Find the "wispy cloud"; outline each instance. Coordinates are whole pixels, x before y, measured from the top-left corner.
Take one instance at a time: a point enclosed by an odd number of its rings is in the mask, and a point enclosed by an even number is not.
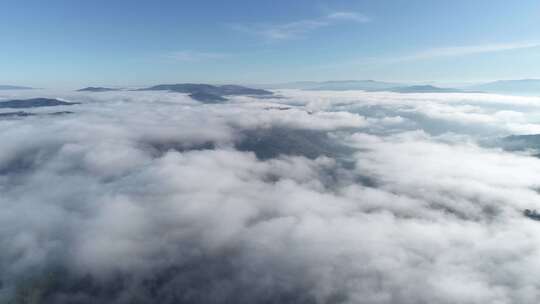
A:
[[[509,51],[540,47],[540,41],[531,41],[527,42],[520,42],[498,43],[471,45],[453,46],[433,48],[426,49],[406,54],[402,54],[388,55],[376,57],[365,57],[354,60],[321,66],[317,68],[329,68],[331,69],[345,66],[358,65],[370,67],[373,66],[385,65],[436,59],[443,58],[447,58],[467,56],[478,54],[494,53],[498,52]]]
[[[408,61],[428,59],[443,57],[452,57],[472,55],[476,54],[497,52],[529,48],[540,47],[540,42],[515,42],[513,43],[507,43],[487,44],[479,45],[457,46],[438,48],[432,48],[396,58],[399,61]]]
[[[332,20],[345,20],[358,22],[363,23],[371,21],[369,20],[371,19],[366,16],[358,13],[352,12],[335,12],[326,16],[327,19]]]
[[[232,26],[232,28],[238,31],[255,35],[268,41],[275,41],[296,39],[305,35],[315,30],[345,22],[365,23],[371,21],[368,17],[359,13],[341,11],[339,12],[334,12],[318,18],[300,20],[286,23],[276,24],[269,24],[241,25],[237,24]]]
[[[188,50],[183,50],[181,51],[177,51],[166,54],[165,57],[172,60],[182,62],[196,62],[222,59],[228,57],[229,55],[224,53],[210,52],[204,52]]]

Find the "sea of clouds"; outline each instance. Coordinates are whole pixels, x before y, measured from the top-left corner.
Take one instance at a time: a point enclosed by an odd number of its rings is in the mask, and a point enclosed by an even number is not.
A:
[[[36,116],[0,118],[0,303],[400,303],[538,303],[540,296],[540,223],[523,216],[523,209],[540,208],[540,161],[532,151],[506,151],[494,143],[508,135],[540,133],[540,98],[479,94],[415,94],[282,90],[279,98],[261,99],[237,96],[222,104],[202,104],[179,93],[127,91],[100,93],[39,91],[0,92],[0,101],[14,98],[51,97],[81,104],[31,110]],[[46,115],[55,111],[72,111],[71,115]]]

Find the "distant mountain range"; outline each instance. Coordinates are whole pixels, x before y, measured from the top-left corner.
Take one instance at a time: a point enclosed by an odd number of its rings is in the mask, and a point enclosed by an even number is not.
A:
[[[42,115],[47,115],[58,116],[62,115],[73,114],[73,112],[67,111],[54,112],[50,113],[39,114],[22,111],[19,111],[15,112],[8,112],[0,113],[0,119],[5,118],[16,118],[33,116]]]
[[[451,88],[442,88],[429,85],[409,85],[400,83],[384,82],[372,80],[346,80],[344,81],[307,82],[297,82],[274,85],[269,85],[268,88],[285,89],[322,90],[331,91],[362,90],[362,91],[379,92],[385,91],[389,92],[410,93],[441,93],[464,92],[463,90]]]
[[[477,90],[480,91],[494,93],[524,94],[527,95],[540,94],[540,79],[524,79],[520,80],[503,80],[482,84],[467,87],[467,89]]]
[[[235,85],[216,85],[191,83],[169,84],[163,84],[141,89],[139,91],[167,91],[185,93],[198,101],[211,103],[227,101],[226,96],[245,95],[252,95],[262,97],[276,97],[268,89],[297,89],[319,91],[335,91],[358,90],[376,92],[385,91],[403,93],[490,93],[525,95],[540,95],[540,79],[522,79],[520,80],[504,80],[472,85],[460,85],[455,88],[441,87],[428,84],[409,84],[371,80],[315,81],[308,81],[263,85],[250,85],[250,87]],[[88,87],[76,90],[80,92],[102,92],[117,91],[121,89],[103,87]],[[24,86],[0,85],[0,90],[29,90],[34,88]]]
[[[371,80],[362,80],[354,81],[331,81],[323,82],[309,89],[310,90],[381,90],[393,88],[403,86],[403,84],[395,83],[382,82]]]
[[[33,98],[31,99],[20,99],[14,100],[0,101],[0,108],[11,108],[15,109],[26,108],[44,107],[59,106],[68,106],[78,104],[78,103],[65,102],[60,100],[55,99],[43,98]]]
[[[404,93],[496,93],[502,93],[524,95],[531,95],[540,94],[540,79],[523,79],[521,80],[503,80],[481,84],[464,86],[462,85],[456,88],[439,87],[426,84],[416,85],[368,80],[327,81],[321,82],[311,81],[286,83],[270,85],[261,85],[260,88],[279,89],[325,90],[332,91],[359,90],[376,92],[380,91],[384,91]]]
[[[27,112],[22,111],[19,111],[15,112],[8,112],[0,113],[0,118],[4,118],[21,117],[34,116],[35,114]]]
[[[29,90],[34,88],[22,86],[4,85],[0,85],[0,90]]]
[[[315,90],[333,90],[337,91],[352,90],[378,90],[404,86],[404,84],[384,82],[377,81],[371,80],[345,80],[343,81],[329,81],[317,82],[313,81],[297,82],[286,83],[270,85],[262,85],[261,88],[276,89],[292,89]]]
[[[250,88],[236,85],[222,85],[218,86],[206,84],[182,83],[184,84],[166,84],[158,85],[143,89],[139,89],[139,91],[166,91],[184,93],[189,94],[191,98],[204,103],[216,103],[223,102],[227,100],[224,96],[248,95],[263,96],[270,96],[274,94],[268,90]]]
[[[416,85],[414,86],[408,86],[391,88],[387,89],[377,90],[369,90],[372,91],[387,91],[401,93],[460,93],[467,92],[459,89],[449,88],[443,88],[430,85]]]
[[[262,89],[252,88],[236,85],[214,85],[204,84],[183,83],[179,84],[164,84],[136,90],[134,91],[164,91],[184,93],[188,94],[192,98],[203,103],[220,103],[228,100],[225,96],[230,96],[247,95],[263,97],[274,97],[273,92]],[[16,100],[0,101],[0,108],[25,108],[50,106],[69,105],[75,104],[54,99],[42,98],[33,98],[35,99]],[[77,90],[79,92],[101,92],[118,91],[118,89],[103,87],[88,87]],[[25,114],[17,113],[15,115],[23,115]],[[16,88],[10,85],[10,88],[14,89]]]
[[[76,90],[79,92],[104,92],[115,91],[119,91],[120,89],[109,88],[103,87],[87,87],[82,89]]]

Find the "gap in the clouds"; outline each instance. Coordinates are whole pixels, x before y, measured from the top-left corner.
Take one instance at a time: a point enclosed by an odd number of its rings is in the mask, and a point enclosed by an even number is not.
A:
[[[198,143],[184,142],[164,141],[160,142],[156,141],[144,141],[139,144],[139,147],[143,150],[147,151],[151,156],[157,158],[161,157],[170,151],[174,151],[182,153],[184,152],[195,151],[212,150],[216,149],[216,144],[213,142],[204,142]]]
[[[302,129],[298,129],[283,127],[272,127],[268,128],[246,129],[237,131],[238,135],[232,146],[235,149],[242,152],[253,152],[259,160],[267,160],[284,156],[302,156],[310,159],[314,159],[323,156],[334,158],[343,158],[351,155],[356,150],[344,144],[339,140],[331,136],[325,131]],[[160,157],[169,151],[186,152],[190,151],[213,150],[223,146],[223,144],[209,141],[197,143],[198,142],[170,141],[144,141],[139,144],[140,148],[147,151],[154,157]]]
[[[323,131],[302,129],[298,129],[278,127],[244,130],[240,132],[240,140],[234,145],[239,151],[250,152],[254,152],[258,159],[265,160],[278,157],[281,155],[303,156],[312,159],[322,156],[334,158],[341,158],[351,154],[354,150],[329,136],[327,132]]]
[[[129,271],[114,271],[106,277],[99,277],[88,273],[73,271],[64,266],[50,267],[27,274],[16,279],[16,286],[12,304],[41,303],[47,304],[70,303],[90,304],[95,303],[162,303],[166,304],[181,303],[187,304],[214,303],[226,300],[231,303],[255,303],[269,304],[278,303],[313,304],[317,303],[313,294],[309,291],[312,287],[309,281],[303,280],[302,275],[308,270],[303,267],[288,269],[279,263],[288,264],[277,257],[248,257],[247,248],[232,246],[211,254],[204,252],[202,247],[194,254],[187,256],[181,255],[174,257],[175,264],[166,264],[144,271],[133,273]],[[275,259],[273,269],[265,269],[270,266],[256,265],[264,258]],[[333,298],[344,300],[345,294],[335,293]]]
[[[19,151],[12,159],[2,162],[0,169],[0,175],[10,175],[17,176],[24,173],[38,169],[39,167],[43,165],[49,160],[53,158],[55,154],[59,151],[60,147],[52,145],[48,147],[31,147],[23,151]]]
[[[519,152],[526,153],[534,157],[540,158],[540,134],[528,134],[526,135],[512,135],[496,139],[486,143],[487,146],[500,147],[507,151],[514,152]]]

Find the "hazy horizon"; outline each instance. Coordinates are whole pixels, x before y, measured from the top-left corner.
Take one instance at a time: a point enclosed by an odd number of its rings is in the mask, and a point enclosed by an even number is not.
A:
[[[41,87],[74,87],[105,84],[117,86],[188,82],[233,83],[273,83],[310,80],[374,79],[379,81],[456,83],[469,82],[486,82],[501,79],[540,78],[540,40],[536,29],[540,28],[540,4],[534,0],[526,0],[515,3],[501,0],[457,1],[450,3],[423,0],[375,1],[251,1],[243,0],[227,2],[213,1],[107,1],[77,2],[66,0],[41,1],[33,0],[5,0],[0,15],[0,32],[3,47],[0,51],[0,83]]]
[[[218,82],[204,81],[174,81],[141,83],[137,85],[134,84],[116,85],[104,83],[82,84],[79,86],[64,86],[58,85],[47,87],[35,87],[27,85],[23,83],[0,83],[0,85],[23,87],[38,90],[76,90],[91,87],[100,87],[120,89],[127,89],[125,90],[143,88],[161,84],[178,84],[185,83],[219,85],[229,85],[229,84],[270,88],[281,85],[293,85],[297,83],[307,83],[311,82],[316,83],[339,82],[356,82],[369,81],[395,83],[405,86],[426,85],[431,85],[443,87],[460,88],[497,82],[502,81],[521,81],[536,80],[540,81],[540,78],[523,78],[521,79],[497,79],[469,82],[449,82],[427,81],[413,81],[409,82],[401,81],[384,81],[372,79],[345,79],[337,80],[333,79],[323,80],[302,80],[287,82],[261,83],[247,82],[222,81]]]

